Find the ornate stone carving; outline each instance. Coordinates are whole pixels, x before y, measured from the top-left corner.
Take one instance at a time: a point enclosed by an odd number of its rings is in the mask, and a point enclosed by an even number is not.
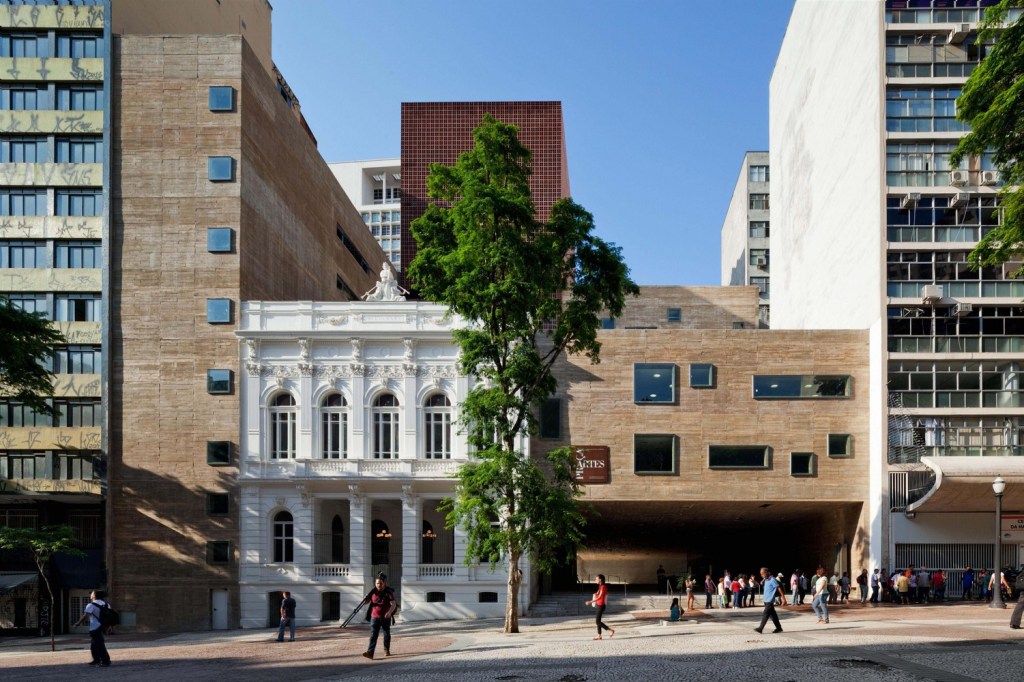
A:
[[[412,338],[403,338],[404,354],[403,360],[407,363],[413,363],[415,359],[414,355],[416,347],[416,340]]]
[[[417,500],[417,497],[414,493],[413,486],[409,484],[402,485],[402,491],[401,495],[404,505],[410,507],[414,506]]]
[[[364,495],[362,491],[361,486],[357,484],[348,484],[349,494],[350,498],[352,502],[360,504],[364,501]]]
[[[350,378],[353,374],[352,366],[347,365],[314,365],[312,376],[323,379],[331,379]]]
[[[258,339],[245,339],[244,342],[247,352],[247,358],[245,364],[247,372],[250,377],[260,377],[263,368],[259,361],[259,353],[260,345]]]
[[[305,483],[296,483],[296,490],[300,495],[301,499],[301,503],[304,508],[308,508],[311,500],[311,495],[307,489]]]
[[[380,278],[379,282],[375,284],[373,288],[362,297],[365,301],[406,301],[404,294],[410,293],[398,285],[391,265],[389,261],[383,261],[380,273]]]
[[[321,315],[316,319],[320,322],[335,326],[340,326],[346,324],[349,319],[348,315],[331,316],[327,315]]]
[[[300,361],[310,362],[311,348],[312,343],[310,339],[306,338],[299,338],[298,342],[300,353]]]
[[[451,365],[428,365],[418,367],[416,375],[421,378],[439,383],[441,379],[454,379],[459,376],[455,367]]]
[[[362,355],[363,343],[362,339],[354,338],[350,340],[350,342],[352,349],[352,355],[351,362],[354,364],[362,362]]]

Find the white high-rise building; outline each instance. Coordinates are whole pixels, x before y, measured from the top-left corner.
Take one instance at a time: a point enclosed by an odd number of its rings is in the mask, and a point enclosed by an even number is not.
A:
[[[999,221],[999,177],[987,155],[966,159],[960,168],[951,168],[947,159],[966,127],[955,118],[955,98],[989,47],[977,40],[977,23],[989,0],[946,2],[882,2],[797,0],[770,85],[771,247],[779,256],[772,263],[772,327],[778,329],[870,329],[870,383],[854,389],[870,393],[870,444],[860,451],[870,455],[872,522],[866,542],[875,567],[905,567],[911,564],[945,570],[952,593],[959,594],[959,577],[966,566],[993,567],[995,546],[993,481],[1000,475],[1007,484],[1002,498],[1001,565],[1019,564],[1024,537],[1008,517],[1024,512],[1024,461],[1020,442],[1024,403],[1020,381],[1024,340],[1024,283],[1009,277],[1020,263],[977,271],[967,265],[968,252]]]
[[[770,185],[769,156],[768,151],[750,151],[745,154],[738,179],[723,223],[721,235],[721,284],[726,286],[735,285],[753,285],[759,288],[759,324],[768,326],[769,318],[770,278],[770,248],[769,189]]]
[[[400,158],[333,163],[329,165],[339,183],[361,215],[368,228],[397,270],[401,271],[405,265],[401,261],[401,171]]]

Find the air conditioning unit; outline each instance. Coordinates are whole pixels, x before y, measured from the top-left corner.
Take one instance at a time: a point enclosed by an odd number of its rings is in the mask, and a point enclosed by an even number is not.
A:
[[[961,317],[965,316],[969,314],[973,311],[973,303],[964,303],[956,303],[953,308],[953,314],[957,317]]]
[[[970,194],[967,192],[959,192],[951,197],[950,201],[949,206],[953,208],[965,206],[969,202]]]
[[[999,184],[1001,180],[1001,173],[997,170],[984,170],[980,172],[980,184],[986,186],[993,186]]]
[[[969,184],[969,171],[960,169],[957,169],[950,171],[950,185],[957,187],[962,187]]]
[[[959,44],[963,43],[970,33],[970,24],[964,23],[955,26],[948,35],[948,44]]]
[[[943,295],[943,287],[939,285],[924,285],[921,289],[922,302],[926,304],[934,304],[939,302]]]
[[[763,269],[767,267],[767,259],[764,257],[756,257],[755,260],[755,266]]]
[[[908,193],[902,197],[900,209],[910,209],[916,207],[917,203],[921,198],[921,193]]]

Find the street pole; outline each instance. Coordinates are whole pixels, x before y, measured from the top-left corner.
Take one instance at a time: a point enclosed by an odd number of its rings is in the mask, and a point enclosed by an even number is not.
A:
[[[995,609],[1005,609],[1005,604],[1003,601],[1001,592],[1002,586],[1001,551],[1001,498],[1005,488],[1005,483],[1001,476],[997,476],[992,485],[996,500],[996,528],[994,558],[993,589],[993,593],[992,600],[989,606]]]

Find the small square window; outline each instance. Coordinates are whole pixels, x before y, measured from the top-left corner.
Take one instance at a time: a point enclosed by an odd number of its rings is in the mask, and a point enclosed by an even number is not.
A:
[[[690,365],[690,388],[715,388],[715,367],[713,364],[701,363],[695,363]]]
[[[206,306],[206,314],[207,322],[213,324],[232,323],[232,300],[223,298],[207,299]]]
[[[677,473],[676,460],[676,437],[671,434],[634,434],[634,474],[654,474],[671,475]]]
[[[606,330],[611,329],[615,329],[615,322],[614,318],[601,318],[600,323],[600,328]]]
[[[232,385],[232,371],[228,369],[211,369],[207,371],[207,392],[211,394],[227,394],[231,393]]]
[[[557,439],[561,437],[561,409],[562,401],[556,398],[546,399],[542,405],[540,411],[540,437],[544,439]]]
[[[667,309],[667,321],[674,321],[676,322],[681,321],[681,308],[676,307],[672,307]]]
[[[230,86],[209,86],[209,111],[233,111],[235,105],[234,88]]]
[[[207,248],[210,253],[231,253],[233,250],[233,229],[226,227],[207,228]]]
[[[207,515],[227,515],[229,512],[229,493],[207,493]]]
[[[228,564],[230,561],[230,543],[227,541],[208,541],[206,546],[207,564]]]
[[[828,457],[838,458],[849,457],[852,455],[852,435],[848,434],[828,434]]]
[[[231,445],[230,441],[207,441],[206,445],[207,459],[207,464],[213,466],[226,466],[231,464]]]
[[[815,457],[814,453],[808,452],[793,452],[791,455],[791,476],[814,476],[816,472],[815,469]]]
[[[653,403],[670,404],[676,402],[676,365],[668,363],[636,363],[634,367],[634,402],[638,404],[649,404]]]
[[[215,157],[208,157],[208,180],[217,182],[234,181],[234,161],[231,157],[223,156],[217,156]]]

